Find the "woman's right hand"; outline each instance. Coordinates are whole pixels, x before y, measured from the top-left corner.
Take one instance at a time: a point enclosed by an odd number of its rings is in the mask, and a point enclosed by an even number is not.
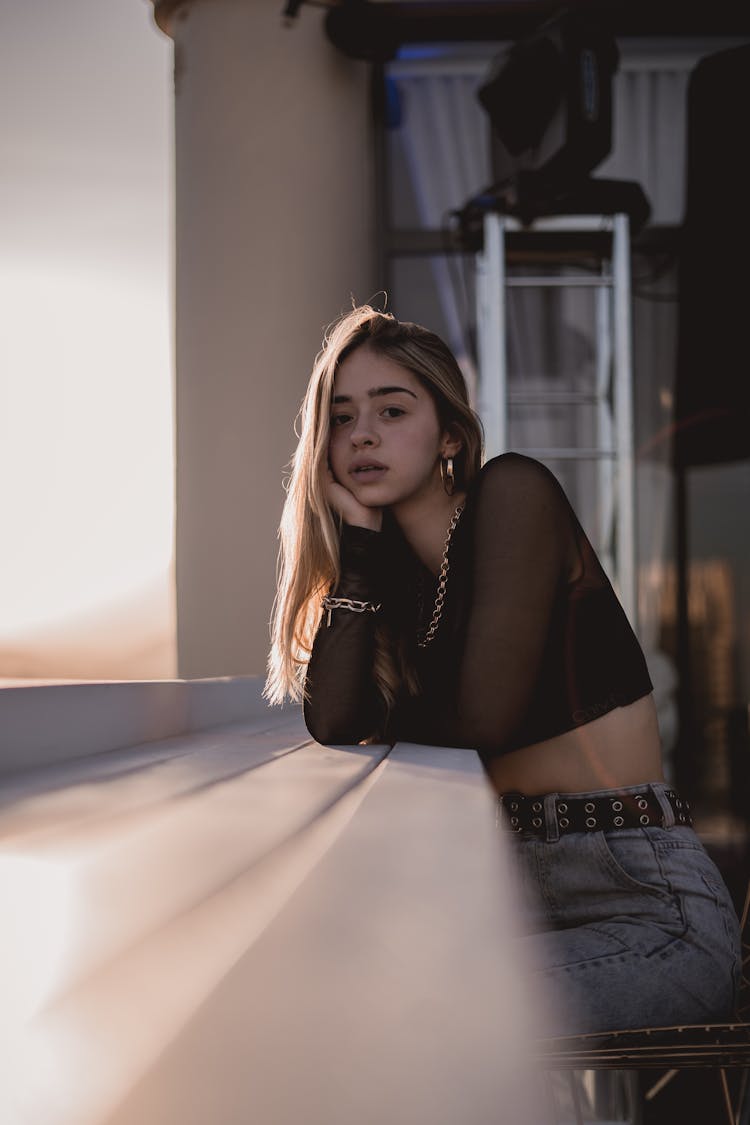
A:
[[[328,469],[327,498],[329,503],[334,510],[340,514],[345,523],[378,531],[382,529],[382,509],[378,507],[368,507],[360,503],[351,491],[336,481],[330,468]]]

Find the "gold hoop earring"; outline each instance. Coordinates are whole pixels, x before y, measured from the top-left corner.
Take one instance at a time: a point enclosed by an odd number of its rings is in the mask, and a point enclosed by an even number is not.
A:
[[[455,482],[454,461],[452,457],[441,458],[440,467],[441,478],[444,489],[448,495],[453,495],[455,488]]]

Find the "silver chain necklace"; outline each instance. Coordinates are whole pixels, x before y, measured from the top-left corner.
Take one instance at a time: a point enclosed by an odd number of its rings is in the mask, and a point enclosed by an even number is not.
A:
[[[460,503],[455,510],[451,519],[446,537],[439,576],[438,585],[432,617],[428,628],[423,638],[417,642],[419,648],[425,648],[432,640],[437,630],[441,616],[447,585],[447,578],[450,566],[448,556],[452,536],[459,521],[464,505]]]

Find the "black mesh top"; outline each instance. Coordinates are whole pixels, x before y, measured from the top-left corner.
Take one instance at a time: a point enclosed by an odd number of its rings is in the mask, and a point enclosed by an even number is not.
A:
[[[325,613],[316,635],[306,678],[305,720],[310,733],[319,743],[352,744],[371,737],[384,742],[405,741],[476,749],[484,761],[575,728],[653,691],[643,652],[611,585],[557,479],[542,463],[520,454],[507,453],[488,461],[468,488],[465,508],[450,542],[447,590],[438,631],[426,649],[417,647],[417,634],[431,619],[438,579],[416,558],[387,512],[381,533],[344,524],[341,539],[342,574],[336,595],[383,603],[379,614],[333,610],[330,627]],[[420,689],[415,697],[402,688],[389,716],[375,688],[372,672],[376,619],[395,632],[405,632],[408,656],[416,668]]]

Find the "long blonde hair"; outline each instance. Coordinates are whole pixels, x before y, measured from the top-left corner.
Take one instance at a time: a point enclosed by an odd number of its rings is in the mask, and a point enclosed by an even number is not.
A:
[[[298,418],[299,443],[291,460],[286,499],[279,528],[280,543],[277,570],[277,589],[271,619],[271,645],[264,695],[270,703],[282,704],[287,696],[297,702],[303,698],[306,669],[320,617],[322,599],[340,580],[339,544],[340,520],[329,505],[326,496],[331,403],[337,366],[355,349],[364,345],[411,371],[433,396],[441,426],[461,438],[461,449],[454,459],[457,487],[467,487],[482,464],[482,428],[478,417],[470,406],[464,378],[454,356],[438,336],[424,328],[363,305],[344,315],[329,328],[315,362]],[[377,626],[373,677],[389,711],[392,706],[401,682],[412,692],[417,682],[403,658],[404,649],[385,627]]]

